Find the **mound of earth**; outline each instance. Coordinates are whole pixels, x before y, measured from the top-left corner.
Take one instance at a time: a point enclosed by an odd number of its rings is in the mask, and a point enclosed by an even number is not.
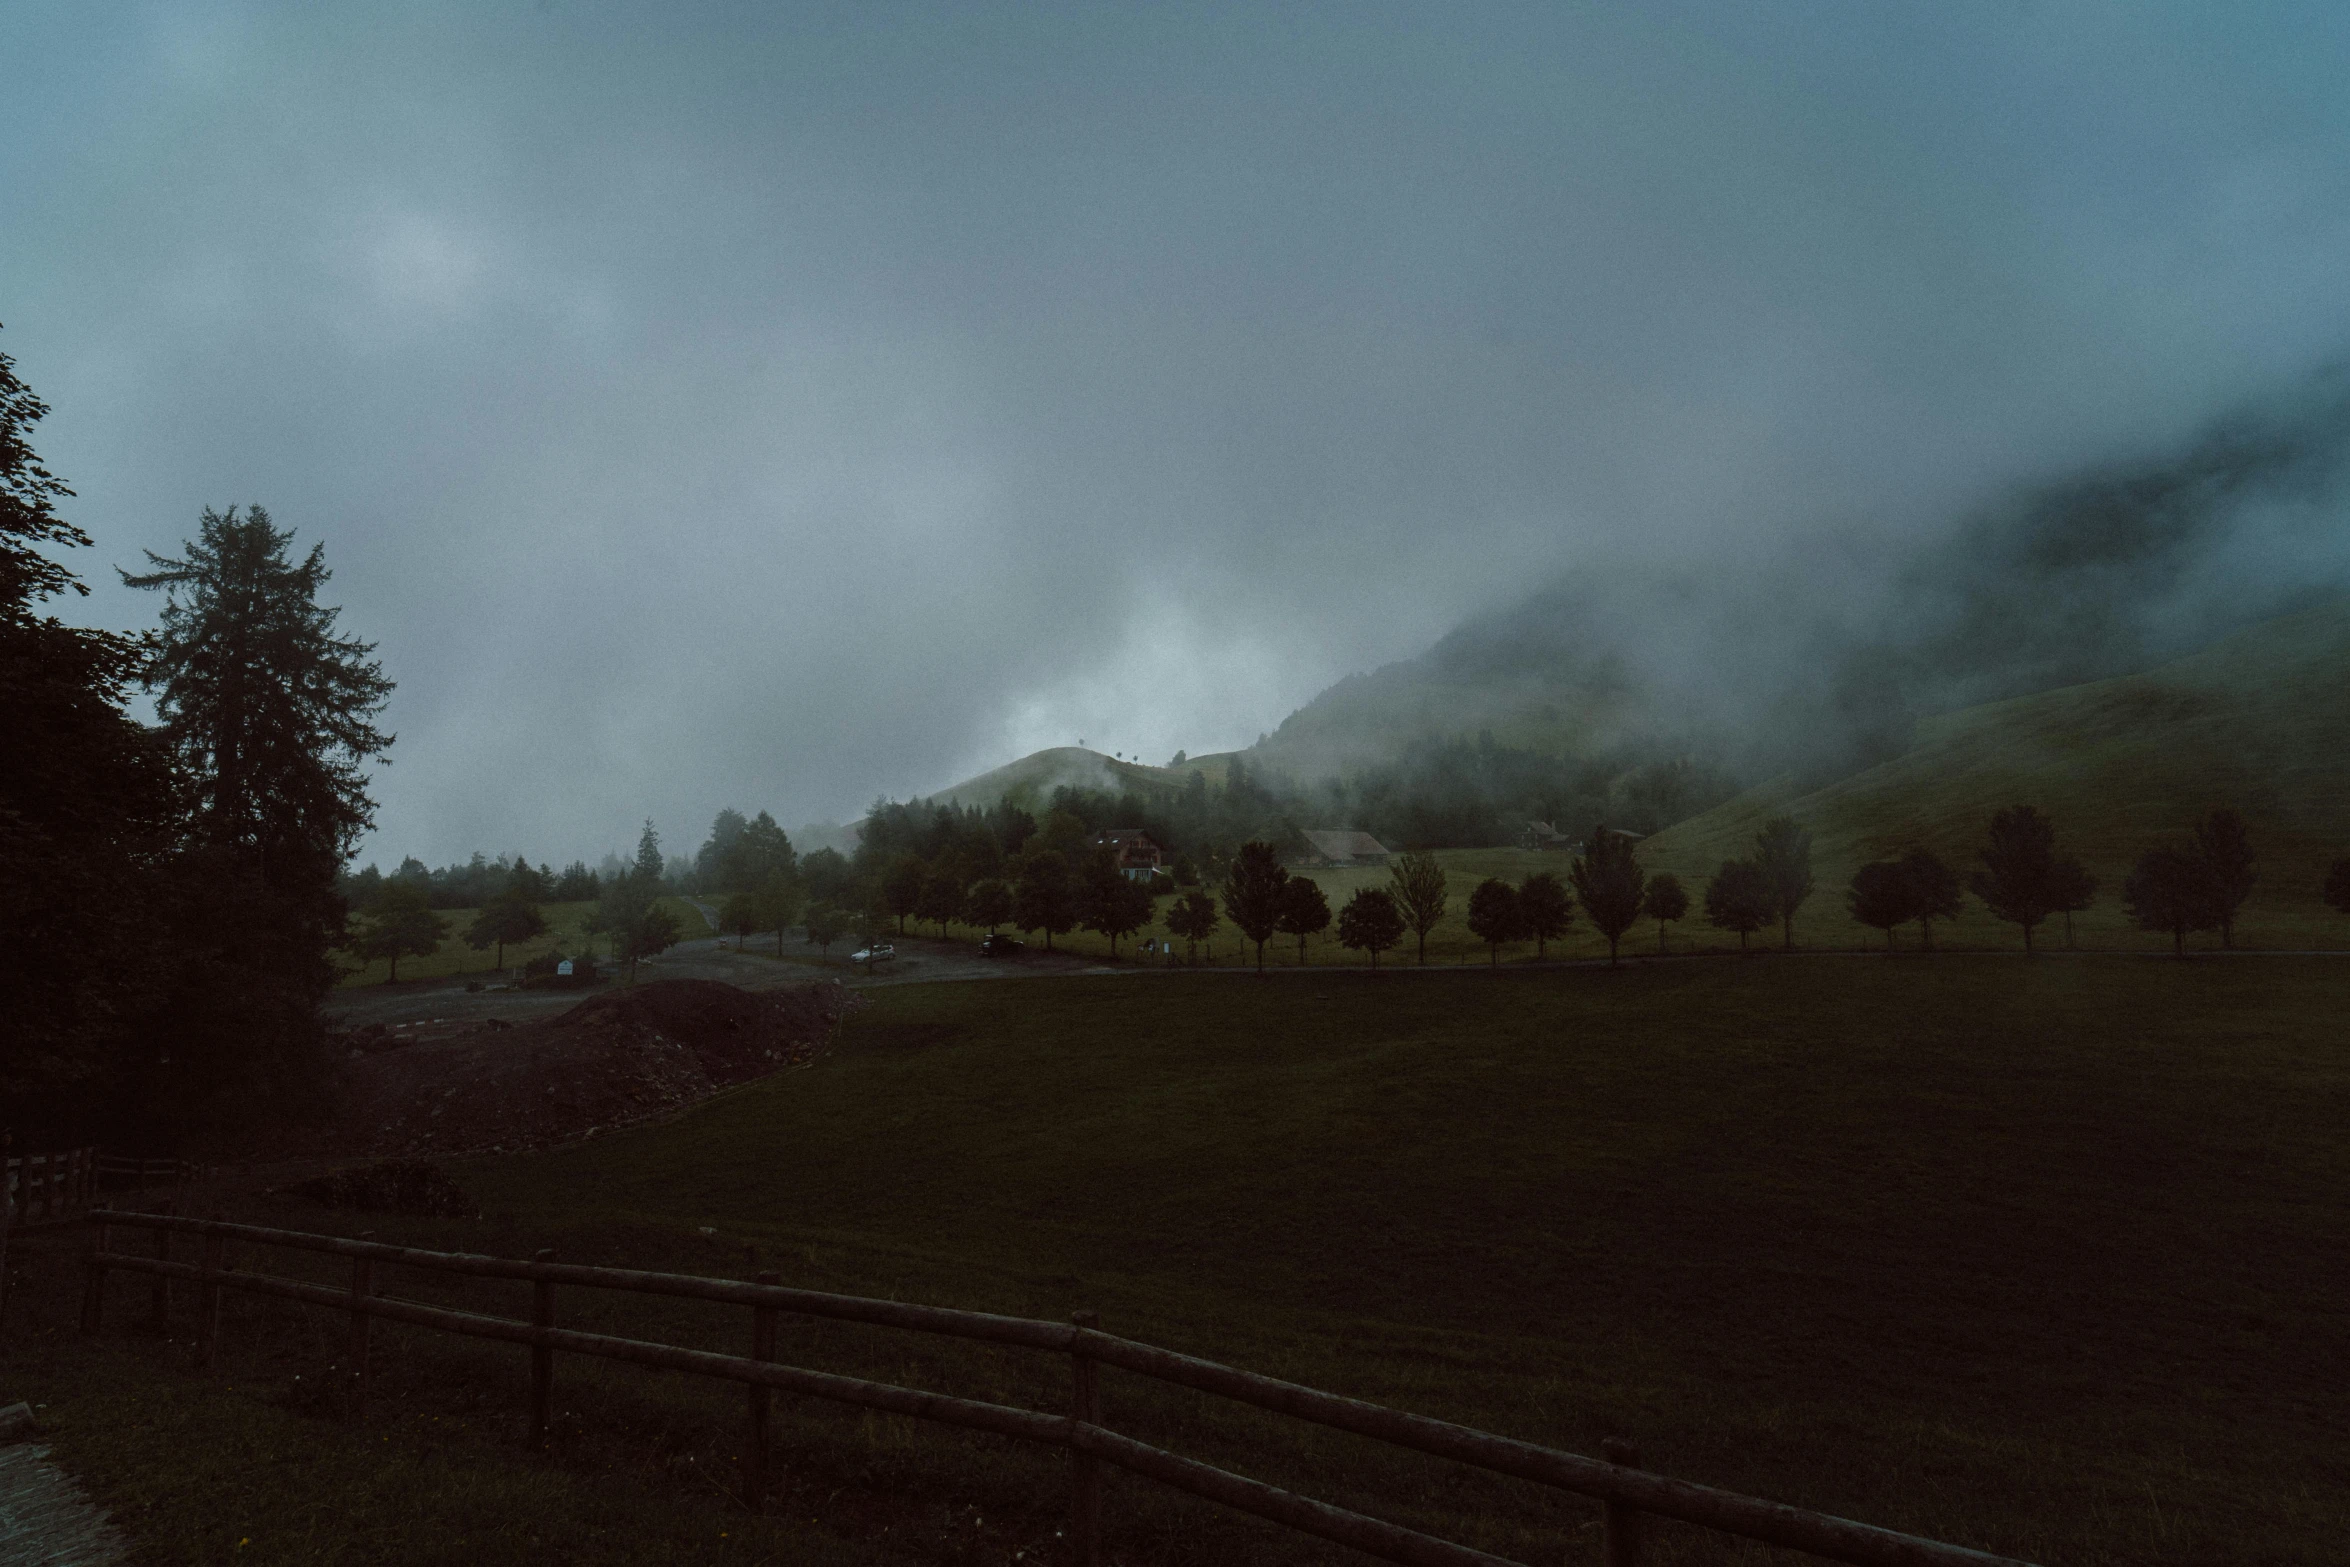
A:
[[[564,1142],[652,1117],[811,1058],[860,998],[835,982],[751,993],[713,980],[672,979],[600,994],[553,1018],[507,1026],[486,1024],[459,1037],[428,1040],[349,1060],[346,1070],[347,1113],[335,1143],[341,1152],[383,1155],[509,1151]]]

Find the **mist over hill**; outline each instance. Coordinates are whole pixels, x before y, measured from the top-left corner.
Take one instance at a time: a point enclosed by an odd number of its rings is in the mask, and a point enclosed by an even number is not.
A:
[[[1680,563],[1587,561],[1509,607],[1467,621],[1419,657],[1344,679],[1298,710],[1253,751],[1262,764],[1304,782],[1409,766],[1413,755],[1478,734],[1623,775],[1677,756],[1750,783],[1787,772],[1814,786],[1903,753],[1921,718],[1984,702],[2133,673],[2342,590],[2350,581],[2350,529],[2344,528],[2343,476],[2350,449],[2350,379],[2336,371],[2266,405],[2238,410],[2178,448],[2109,461],[1999,496],[1919,543],[1895,543],[1883,529],[1823,526],[1764,555]]]

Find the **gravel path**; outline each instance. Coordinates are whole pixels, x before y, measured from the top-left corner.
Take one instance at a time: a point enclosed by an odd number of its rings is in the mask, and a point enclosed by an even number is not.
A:
[[[86,1499],[77,1484],[51,1461],[47,1446],[21,1443],[0,1449],[0,1567],[102,1567],[125,1560],[129,1546],[101,1511]]]

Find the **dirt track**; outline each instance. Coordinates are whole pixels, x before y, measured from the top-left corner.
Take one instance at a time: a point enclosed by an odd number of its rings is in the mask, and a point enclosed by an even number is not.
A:
[[[1104,968],[1085,959],[1033,949],[1011,959],[981,957],[974,943],[907,937],[895,941],[900,956],[871,974],[846,959],[854,943],[836,943],[828,956],[803,941],[786,938],[778,961],[773,936],[752,939],[745,953],[730,939],[691,940],[639,965],[638,983],[654,979],[707,979],[756,992],[834,979],[856,989],[914,983],[1129,970]],[[331,1028],[344,1031],[371,1024],[408,1029],[425,1038],[438,1037],[451,1026],[495,1018],[514,1023],[561,1013],[596,991],[466,991],[467,976],[338,989],[325,1006]]]

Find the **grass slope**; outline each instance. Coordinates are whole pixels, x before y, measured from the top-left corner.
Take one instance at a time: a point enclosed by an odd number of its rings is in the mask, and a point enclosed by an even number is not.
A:
[[[1659,834],[1642,847],[1644,865],[1675,871],[1696,890],[1724,858],[1746,854],[1762,821],[1783,810],[1813,830],[1818,891],[1798,922],[1798,940],[1847,945],[1866,935],[1845,916],[1842,888],[1857,865],[1923,843],[1963,870],[1972,869],[1991,814],[2010,804],[2032,803],[2055,819],[2060,846],[2081,855],[2101,878],[2100,909],[2077,922],[2086,939],[2101,945],[2163,945],[2167,939],[2129,931],[2118,906],[2121,881],[2138,854],[2215,806],[2233,806],[2250,821],[2264,867],[2238,939],[2244,945],[2343,945],[2350,928],[2317,899],[2326,864],[2350,848],[2350,604],[2338,604],[2268,623],[2147,673],[2047,692],[1927,719],[1907,754],[1816,791],[1800,794],[1781,779]],[[1975,908],[1957,937],[2012,944],[2016,938]]]
[[[1901,963],[1821,960],[1489,976],[1006,983],[879,993],[831,1058],[660,1129],[476,1170],[468,1178],[527,1229],[588,1234],[605,1223],[754,1243],[792,1278],[1049,1316],[1095,1306],[1115,1328],[1302,1379],[1581,1449],[1620,1429],[1675,1472],[2050,1561],[2323,1560],[2350,1514],[2340,1408],[2306,1380],[2350,1351],[2349,1266],[2331,1239],[2350,1216],[2349,1077],[2334,1020],[2350,974],[2330,959],[2196,965],[1977,958]],[[1351,1502],[1450,1524],[1520,1560],[1585,1537],[1547,1508],[1329,1442],[1276,1447],[1278,1473],[1317,1472]],[[1155,1401],[1118,1379],[1112,1406],[1237,1459],[1186,1401]],[[1150,1554],[1170,1560],[1274,1559],[1209,1529],[1171,1532]]]
[[[442,1222],[332,1214],[283,1195],[248,1199],[250,1217],[466,1249],[723,1273],[774,1267],[787,1282],[1051,1317],[1095,1307],[1114,1331],[1577,1450],[1622,1432],[1666,1471],[2062,1566],[2332,1561],[2350,1517],[2350,1445],[2326,1369],[2350,1358],[2350,1262],[2336,1240],[2350,1219],[2349,1080],[2337,1020],[2350,970],[2330,958],[2191,964],[1946,956],[1929,962],[1817,958],[1488,974],[1000,982],[878,991],[827,1057],[660,1126],[458,1169],[492,1217]],[[267,1302],[234,1306],[222,1370],[203,1377],[135,1328],[145,1291],[125,1286],[98,1348],[72,1339],[73,1238],[36,1251],[1,1360],[13,1394],[47,1402],[59,1449],[163,1560],[462,1561],[543,1541],[552,1559],[1053,1561],[1066,1484],[1052,1455],[783,1400],[784,1523],[744,1536],[722,1502],[740,1395],[560,1361],[558,1442],[545,1461],[511,1454],[527,1380],[521,1355],[384,1329],[378,1423],[354,1429],[318,1376],[338,1358],[339,1320]],[[1169,1445],[1530,1561],[1598,1560],[1591,1508],[1109,1376],[1112,1418]],[[1052,1360],[793,1319],[783,1352],[808,1364],[1060,1408],[1067,1371]],[[1112,1560],[1172,1564],[1352,1560],[1118,1478],[1107,1508]],[[565,1291],[561,1320],[736,1349],[740,1313]],[[1753,1560],[1667,1528],[1658,1561]],[[402,1528],[327,1529],[318,1499],[345,1486],[353,1520],[401,1517]],[[628,1497],[646,1498],[642,1539],[613,1533]],[[465,1299],[512,1313],[523,1297],[487,1284]]]
[[[464,937],[479,910],[435,910],[447,927],[438,950],[428,957],[402,957],[399,968],[402,982],[477,974],[487,979],[499,974],[496,947],[474,949]],[[593,943],[600,954],[610,953],[610,938],[592,936],[584,927],[597,906],[592,902],[541,904],[549,929],[544,935],[522,943],[507,943],[503,952],[509,969],[549,952],[576,953]],[[341,988],[385,983],[392,966],[386,959],[361,960],[345,951],[334,955],[345,971],[338,983]],[[717,933],[688,899],[667,896],[658,902],[676,918],[680,941],[706,938]]]

